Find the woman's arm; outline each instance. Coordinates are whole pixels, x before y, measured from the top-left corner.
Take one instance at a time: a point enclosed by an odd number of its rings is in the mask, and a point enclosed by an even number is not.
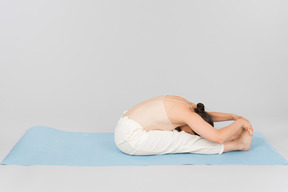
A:
[[[234,114],[227,113],[215,112],[207,112],[211,117],[213,122],[219,122],[223,121],[236,120],[242,117],[239,116]]]
[[[196,132],[202,137],[213,142],[219,143],[223,143],[232,136],[239,130],[243,128],[248,130],[251,134],[253,133],[253,129],[249,121],[245,119],[242,118],[238,119],[231,124],[227,126],[220,129],[217,129],[212,126],[204,120],[197,114],[188,110],[182,110],[181,113],[182,121],[186,123],[190,128]]]
[[[236,120],[242,117],[239,116],[234,114],[229,113],[213,112],[207,112],[211,117],[213,122],[227,121],[232,120]],[[195,110],[197,107],[194,103],[190,102],[189,102],[193,109]]]

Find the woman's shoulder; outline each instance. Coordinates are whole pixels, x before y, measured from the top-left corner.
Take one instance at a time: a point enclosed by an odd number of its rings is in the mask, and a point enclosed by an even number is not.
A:
[[[195,103],[191,102],[189,102],[193,109],[193,110],[197,108],[197,105]]]
[[[175,99],[185,101],[188,103],[189,101],[185,98],[181,96],[175,95],[164,95],[164,99],[165,98]]]
[[[190,105],[193,109],[196,109],[197,107],[195,103],[191,102],[187,99],[184,97],[176,95],[164,95],[165,98],[167,98],[179,100],[185,102]]]

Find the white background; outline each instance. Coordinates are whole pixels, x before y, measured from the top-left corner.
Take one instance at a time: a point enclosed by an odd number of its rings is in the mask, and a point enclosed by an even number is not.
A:
[[[86,1],[49,0],[29,1],[0,1],[0,161],[4,158],[26,130],[33,126],[44,125],[67,131],[96,132],[112,132],[123,111],[128,109],[139,102],[155,96],[164,94],[179,95],[194,103],[203,102],[206,106],[207,111],[229,112],[244,116],[250,120],[255,130],[261,132],[283,157],[288,158],[287,141],[288,105],[286,101],[288,96],[287,86],[288,42],[288,2],[283,0],[215,1],[121,0]],[[61,183],[52,176],[60,170],[78,170],[79,176],[74,179],[86,186],[92,192],[98,185],[82,178],[80,172],[104,180],[109,178],[99,176],[96,172],[118,174],[128,168],[82,168],[1,166],[4,186],[16,191],[39,191],[48,181],[55,183],[44,189],[61,189],[78,190],[71,175],[61,175]],[[176,176],[174,185],[181,181],[191,182],[191,190],[195,184],[188,177],[193,176],[194,182],[205,184],[205,179],[195,176],[195,171],[199,172],[214,185],[218,185],[223,181],[213,180],[222,171],[222,178],[230,179],[226,176],[242,171],[243,167],[189,166],[185,169],[180,166],[162,167],[149,167],[143,178],[152,177],[148,186],[161,186],[166,175],[156,175],[152,173],[169,169],[176,171],[182,169],[183,176]],[[237,176],[231,185],[237,184],[236,180],[246,178],[245,182],[262,187],[262,190],[282,189],[278,182],[271,182],[272,178],[287,178],[288,172],[287,166],[278,168],[266,166],[262,169],[270,173],[259,173],[259,167],[244,167],[254,174]],[[134,176],[141,167],[129,168],[132,173],[127,180],[135,181],[134,186],[139,184]],[[51,170],[42,181],[38,176],[44,170]],[[209,183],[206,188],[216,190]],[[190,189],[188,184],[180,190]],[[11,184],[18,181],[18,188]],[[35,180],[38,185],[31,187]],[[263,180],[266,184],[259,185]],[[166,186],[168,190],[174,188]],[[138,175],[139,182],[142,177]]]

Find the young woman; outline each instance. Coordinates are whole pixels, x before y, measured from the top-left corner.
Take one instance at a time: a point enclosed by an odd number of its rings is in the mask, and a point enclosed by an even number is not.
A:
[[[124,153],[132,155],[151,155],[173,153],[188,153],[211,154],[221,154],[224,152],[239,150],[249,150],[251,143],[253,133],[253,129],[250,122],[246,119],[234,114],[214,112],[206,112],[203,104],[199,103],[196,105],[182,97],[173,95],[162,95],[151,98],[136,105],[128,110],[124,111],[123,115],[119,120],[115,129],[114,138],[116,146]],[[227,121],[234,120],[233,123],[220,129],[216,129],[213,122]]]

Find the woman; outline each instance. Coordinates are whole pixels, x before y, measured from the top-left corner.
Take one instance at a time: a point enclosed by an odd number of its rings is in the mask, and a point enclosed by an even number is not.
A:
[[[132,155],[152,155],[172,153],[188,153],[211,154],[221,154],[224,152],[239,150],[249,151],[253,133],[253,128],[248,120],[234,114],[214,112],[206,112],[203,104],[199,103],[196,105],[182,97],[173,95],[162,95],[151,98],[136,105],[127,111],[124,111],[123,115],[118,122],[115,129],[114,138],[116,146],[124,153]],[[214,128],[213,122],[227,121],[234,120],[233,123],[220,129]]]

